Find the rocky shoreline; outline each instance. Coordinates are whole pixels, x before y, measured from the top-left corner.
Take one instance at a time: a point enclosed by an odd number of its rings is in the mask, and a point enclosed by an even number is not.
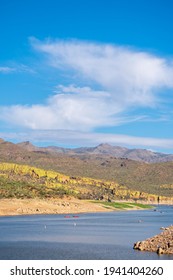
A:
[[[162,228],[160,229],[164,231],[157,235],[147,239],[144,241],[139,241],[135,243],[133,248],[142,251],[146,251],[155,252],[158,254],[173,254],[173,225],[170,226],[165,228]]]

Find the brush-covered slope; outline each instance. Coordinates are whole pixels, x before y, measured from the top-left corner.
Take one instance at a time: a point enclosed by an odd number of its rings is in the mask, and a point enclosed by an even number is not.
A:
[[[42,198],[51,198],[66,196],[73,196],[77,198],[84,199],[107,200],[126,199],[141,200],[151,202],[157,202],[158,198],[158,195],[150,193],[138,191],[137,189],[133,189],[129,188],[125,185],[121,185],[114,181],[98,180],[90,178],[82,177],[66,176],[60,173],[54,171],[46,170],[38,168],[32,166],[15,164],[9,163],[0,163],[0,198],[33,198],[37,197]],[[159,196],[159,201],[165,201],[171,199],[164,196]]]

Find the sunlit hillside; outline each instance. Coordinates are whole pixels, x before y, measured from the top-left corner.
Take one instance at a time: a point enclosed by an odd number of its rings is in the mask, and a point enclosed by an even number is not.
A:
[[[82,177],[68,176],[54,171],[46,170],[27,165],[22,165],[11,163],[0,163],[0,198],[37,198],[35,197],[43,198],[53,198],[67,196],[72,196],[81,199],[87,199],[108,201],[119,200],[128,200],[154,202],[158,202],[158,195],[144,192],[129,188],[125,185],[119,184],[115,181],[98,180],[90,178]],[[168,200],[170,198],[163,196],[159,196],[160,201],[164,200]],[[163,189],[167,188],[164,184]]]

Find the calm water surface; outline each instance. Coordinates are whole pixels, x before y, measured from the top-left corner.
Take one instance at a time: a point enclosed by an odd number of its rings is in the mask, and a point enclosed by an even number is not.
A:
[[[49,259],[70,260],[83,259],[96,260],[103,259],[107,260],[124,259],[173,259],[173,256],[165,255],[158,256],[157,254],[148,252],[142,252],[133,250],[133,246],[134,242],[148,238],[161,232],[160,227],[165,227],[173,224],[173,206],[159,206],[154,210],[135,211],[86,214],[80,214],[77,216],[72,214],[67,216],[63,215],[34,215],[26,216],[4,217],[0,217],[0,259]]]

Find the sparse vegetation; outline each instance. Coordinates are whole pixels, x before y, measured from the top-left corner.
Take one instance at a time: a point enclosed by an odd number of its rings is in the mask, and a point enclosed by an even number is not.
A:
[[[43,198],[51,198],[67,196],[72,196],[81,199],[87,199],[101,201],[106,201],[110,202],[116,200],[123,200],[146,201],[153,203],[157,202],[158,197],[157,195],[139,191],[131,189],[114,181],[99,180],[91,178],[71,176],[68,176],[54,171],[42,169],[27,165],[22,165],[11,163],[0,163],[0,198],[36,198],[34,197]],[[159,196],[159,200],[165,200],[168,198],[163,196]],[[132,204],[127,204],[127,207],[132,207]]]

